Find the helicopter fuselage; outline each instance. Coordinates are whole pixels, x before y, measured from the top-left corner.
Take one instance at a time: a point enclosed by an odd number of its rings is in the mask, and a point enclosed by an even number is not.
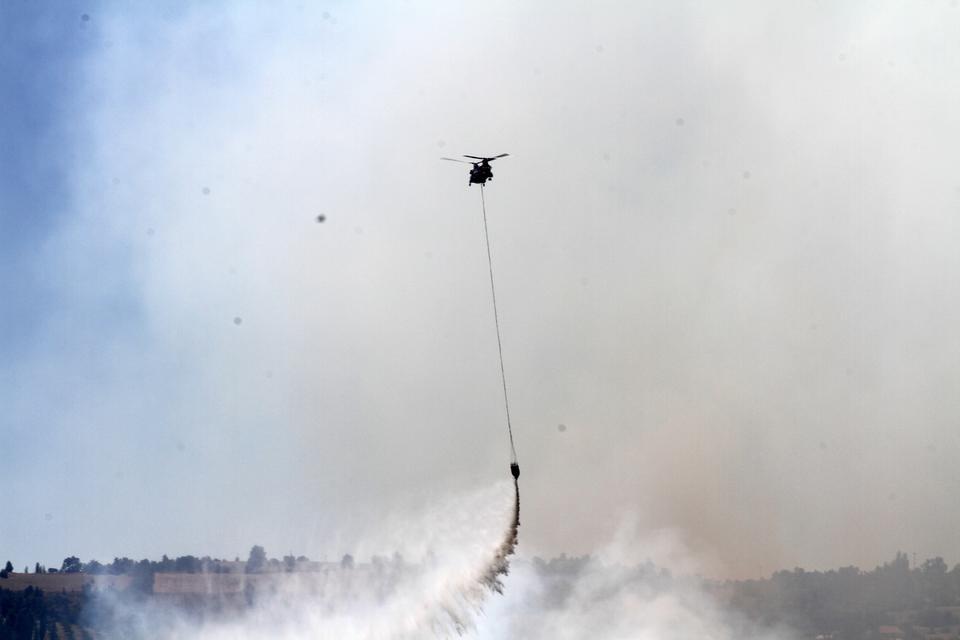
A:
[[[469,184],[484,184],[493,177],[492,170],[488,162],[484,161],[473,165],[473,167],[470,171],[470,175]]]

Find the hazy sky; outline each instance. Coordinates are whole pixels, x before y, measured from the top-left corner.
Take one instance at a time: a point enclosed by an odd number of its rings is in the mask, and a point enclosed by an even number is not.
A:
[[[439,156],[505,153],[486,192],[513,418],[522,471],[521,554],[586,553],[611,540],[624,520],[635,523],[637,557],[671,562],[672,546],[640,543],[667,538],[686,545],[710,575],[756,575],[780,568],[878,564],[900,550],[960,562],[960,339],[960,117],[960,10],[957,0],[885,2],[489,2],[163,4],[163,8],[111,2],[7,2],[0,5],[0,467],[0,561],[58,564],[64,556],[246,555],[251,545],[329,559],[364,547],[387,513],[411,510],[506,479],[509,462],[477,187],[467,188],[466,169]]]

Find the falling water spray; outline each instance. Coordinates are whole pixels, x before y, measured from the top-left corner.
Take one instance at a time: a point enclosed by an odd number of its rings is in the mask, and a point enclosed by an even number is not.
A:
[[[514,553],[518,540],[518,531],[520,523],[520,501],[518,479],[514,478],[514,506],[512,518],[506,531],[502,542],[498,548],[493,559],[481,577],[482,584],[492,591],[503,594],[503,584],[501,578],[509,573],[509,557]]]

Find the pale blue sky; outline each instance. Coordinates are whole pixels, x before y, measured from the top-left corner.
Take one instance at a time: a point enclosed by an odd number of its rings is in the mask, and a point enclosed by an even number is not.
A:
[[[4,313],[0,315],[0,354],[6,359],[15,357],[27,350],[36,339],[38,324],[56,305],[56,294],[43,276],[42,265],[37,264],[39,249],[68,210],[67,173],[82,144],[76,125],[75,99],[80,79],[79,71],[85,58],[97,45],[94,26],[81,18],[91,4],[78,2],[50,3],[17,2],[0,5],[0,101],[3,105],[3,117],[0,121],[0,148],[4,149],[0,175],[0,253],[3,257],[3,268],[0,272],[0,288],[4,301]]]

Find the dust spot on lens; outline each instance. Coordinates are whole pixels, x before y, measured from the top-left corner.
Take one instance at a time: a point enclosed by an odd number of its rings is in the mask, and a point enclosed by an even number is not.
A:
[[[744,171],[742,174],[743,179],[747,180],[751,178],[751,172],[749,171]]]
[[[242,317],[238,316],[237,316],[233,318],[233,322],[236,326],[240,326],[241,325],[243,321]]]
[[[90,18],[91,17],[87,14],[85,13],[81,15],[81,20],[84,22],[89,22]]]
[[[558,424],[557,429],[561,433],[566,431],[567,430],[567,426],[565,424],[561,423],[562,424]]]
[[[325,222],[326,218],[325,214],[319,214],[316,218],[317,223],[321,223]]]
[[[727,208],[727,214],[731,216],[735,216],[737,213],[737,209],[733,208],[729,208],[728,210]]]
[[[203,187],[202,191],[203,195],[209,195],[211,191],[209,188],[210,187]]]
[[[685,122],[684,118],[677,118],[675,122],[677,126],[684,126]]]
[[[153,237],[155,234],[155,230],[152,228],[148,228],[146,233],[148,237]]]

